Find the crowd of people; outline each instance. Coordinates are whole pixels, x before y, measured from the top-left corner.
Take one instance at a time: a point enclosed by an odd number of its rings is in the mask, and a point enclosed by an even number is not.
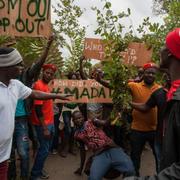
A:
[[[53,35],[49,39],[42,55],[31,67],[25,68],[22,57],[16,49],[9,47],[4,47],[0,48],[0,115],[1,119],[0,128],[0,180],[13,180],[17,179],[16,168],[17,153],[20,160],[20,180],[29,180],[48,179],[49,175],[44,169],[44,165],[49,153],[54,154],[58,153],[62,158],[66,158],[69,153],[76,155],[79,147],[80,157],[80,165],[74,173],[80,176],[84,171],[88,176],[88,180],[100,180],[104,178],[114,178],[121,175],[127,180],[144,180],[148,179],[153,180],[173,180],[180,179],[180,147],[178,141],[180,137],[179,128],[180,106],[179,108],[180,92],[180,28],[177,28],[167,34],[165,47],[160,51],[160,67],[151,62],[144,65],[138,72],[138,76],[128,81],[128,87],[132,97],[132,102],[129,102],[133,109],[131,113],[127,112],[117,112],[113,121],[110,121],[110,115],[113,108],[113,104],[93,103],[72,103],[69,98],[72,94],[62,94],[58,92],[51,92],[49,82],[55,78],[57,67],[52,64],[45,64],[49,49],[54,39]],[[141,177],[139,170],[141,163],[141,156],[146,143],[148,143],[153,152],[156,168],[156,174],[152,176]],[[104,86],[112,89],[110,82],[104,79],[102,70],[97,67],[89,77],[83,72],[83,62],[86,57],[80,57],[80,69],[75,72],[70,72],[67,76],[68,79],[77,80],[94,79]],[[163,73],[164,84],[160,85],[155,82],[156,74],[160,69]],[[31,170],[30,169],[30,149],[34,157]],[[92,155],[86,159],[86,154],[87,150],[92,150]],[[64,100],[64,103],[55,103],[53,99],[59,99]],[[42,76],[39,75],[42,69]]]

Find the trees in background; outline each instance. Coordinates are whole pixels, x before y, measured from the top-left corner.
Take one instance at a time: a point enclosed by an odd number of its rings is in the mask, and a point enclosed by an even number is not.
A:
[[[112,11],[111,2],[107,0],[101,0],[103,7],[101,10],[96,7],[92,7],[92,9],[96,14],[98,27],[95,30],[95,34],[98,34],[104,41],[106,45],[105,50],[105,60],[102,64],[108,79],[110,79],[112,85],[115,90],[113,97],[114,103],[119,107],[123,109],[127,107],[129,99],[126,87],[126,83],[129,77],[133,76],[134,72],[134,68],[125,66],[122,62],[123,61],[120,52],[124,51],[129,43],[133,41],[138,42],[145,42],[149,48],[153,48],[153,60],[158,63],[159,59],[159,50],[164,44],[164,40],[167,33],[175,27],[180,27],[180,4],[179,0],[153,0],[153,4],[156,9],[163,19],[163,24],[151,22],[149,17],[145,18],[144,20],[137,30],[141,36],[136,37],[134,31],[134,26],[124,27],[122,19],[126,18],[130,18],[131,12],[129,8],[126,12],[120,12],[116,14]],[[59,68],[59,73],[66,72],[75,71],[79,69],[79,59],[83,52],[84,44],[84,40],[86,32],[86,27],[81,26],[79,19],[83,16],[83,10],[77,5],[75,0],[59,0],[57,4],[53,7],[56,19],[53,25],[53,30],[57,38],[53,43],[48,56],[47,62],[56,64]],[[17,41],[14,45],[21,53],[27,65],[28,65],[37,59],[40,55],[47,40],[43,38],[22,38],[14,37],[13,41]],[[12,38],[5,36],[0,36],[0,45],[11,42]],[[90,59],[84,64],[87,69],[91,67]],[[63,60],[62,52],[68,55]]]
[[[26,66],[29,66],[36,60],[40,57],[46,45],[47,41],[47,39],[43,38],[34,38],[26,37],[28,38],[17,37],[13,37],[13,38],[6,36],[0,36],[0,46],[9,45],[13,44],[11,45],[16,48],[17,48],[23,57],[24,61]],[[58,75],[62,74],[61,73],[61,68],[59,68],[63,66],[63,60],[61,54],[62,54],[59,49],[59,42],[56,40],[54,40],[50,48],[46,62],[48,63],[52,63],[58,66]]]
[[[141,39],[146,42],[149,47],[153,48],[153,60],[158,63],[159,61],[159,52],[160,50],[164,45],[166,34],[172,30],[176,27],[180,27],[180,10],[179,12],[180,6],[180,1],[178,0],[171,0],[167,1],[168,4],[166,8],[166,13],[162,16],[164,24],[150,22],[152,21],[150,19],[149,17],[145,18],[143,23],[139,26],[138,31],[142,36],[142,38]],[[163,1],[166,2],[166,1],[167,0]],[[163,6],[162,9],[164,9]]]
[[[152,59],[157,63],[159,63],[159,53],[160,49],[164,46],[164,42],[166,34],[170,31],[176,27],[180,27],[180,0],[154,0],[154,6],[156,2],[159,4],[158,8],[159,12],[163,13],[163,17],[164,22],[163,24],[151,22],[149,17],[145,18],[143,22],[137,30],[140,34],[140,38],[136,37],[132,25],[128,27],[123,27],[125,26],[121,23],[123,18],[129,18],[131,13],[130,14],[130,9],[127,9],[127,12],[121,12],[115,15],[111,9],[111,5],[110,1],[106,0],[102,0],[103,4],[104,2],[103,10],[99,10],[99,9],[95,7],[92,9],[96,11],[97,17],[98,26],[95,33],[100,35],[106,44],[105,52],[107,61],[104,62],[104,69],[108,77],[111,81],[111,84],[114,90],[113,99],[114,105],[115,103],[115,108],[121,111],[125,110],[129,108],[129,103],[130,98],[129,93],[127,87],[127,80],[134,75],[134,68],[131,66],[127,67],[127,66],[123,64],[123,60],[120,53],[125,49],[130,42],[145,42],[148,48],[153,48],[153,55]],[[126,28],[126,34],[123,30]]]
[[[64,58],[64,71],[67,72],[77,71],[79,68],[79,60],[83,53],[84,46],[85,32],[85,27],[84,27],[80,24],[79,19],[82,16],[83,12],[79,6],[75,5],[75,0],[62,0],[58,2],[56,6],[54,6],[54,11],[57,16],[57,18],[54,25],[57,36],[60,43],[61,50],[67,54],[66,58]],[[89,61],[88,61],[83,65],[86,67],[90,67],[91,65]]]

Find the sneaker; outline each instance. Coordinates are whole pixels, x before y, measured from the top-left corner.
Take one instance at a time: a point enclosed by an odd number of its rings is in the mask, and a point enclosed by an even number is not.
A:
[[[59,152],[55,149],[53,149],[51,152],[52,155],[55,155]]]
[[[42,173],[40,177],[38,178],[43,179],[48,179],[49,178],[49,174],[44,170],[42,170]]]

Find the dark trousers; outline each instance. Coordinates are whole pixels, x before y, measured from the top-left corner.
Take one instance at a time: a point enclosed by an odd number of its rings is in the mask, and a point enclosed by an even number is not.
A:
[[[0,180],[7,180],[7,176],[8,166],[8,162],[6,161],[2,162],[0,164]]]
[[[31,179],[35,180],[36,179],[40,176],[42,175],[42,173],[44,165],[49,153],[49,151],[52,145],[52,139],[46,139],[44,136],[43,131],[43,130],[42,126],[35,125],[35,129],[36,131],[39,144],[39,148],[38,148],[34,163],[32,168],[31,175]],[[54,124],[49,124],[51,125],[47,125],[47,127],[49,131],[52,135],[52,137],[53,139],[54,129]]]
[[[142,152],[146,142],[148,142],[153,152],[155,158],[156,164],[157,167],[157,159],[154,147],[155,139],[155,131],[144,132],[133,130],[131,130],[130,142],[131,144],[131,158],[133,162],[135,169],[137,177],[138,175],[139,177],[140,161]]]
[[[121,126],[113,126],[113,129],[114,141],[118,146],[123,147],[123,135]]]
[[[59,121],[60,123],[59,118],[59,114],[55,114],[57,115],[54,115],[54,132],[55,130],[53,139],[52,144],[51,151],[55,150],[53,149],[58,150],[59,140],[59,135],[60,137],[59,133],[60,135],[59,130]]]

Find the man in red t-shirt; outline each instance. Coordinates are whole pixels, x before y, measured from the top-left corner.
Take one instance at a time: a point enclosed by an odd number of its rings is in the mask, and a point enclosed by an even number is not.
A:
[[[46,179],[50,176],[42,170],[46,159],[48,155],[54,132],[54,122],[53,116],[54,118],[53,109],[53,101],[51,100],[35,100],[33,104],[31,120],[33,125],[34,125],[39,143],[39,146],[31,173],[31,179],[34,180],[38,178],[39,177],[43,179]],[[49,93],[50,91],[48,84],[54,77],[54,75],[56,71],[56,66],[55,66],[51,64],[45,64],[47,65],[43,65],[43,74],[42,79],[41,79],[34,83],[33,89],[38,90]]]

